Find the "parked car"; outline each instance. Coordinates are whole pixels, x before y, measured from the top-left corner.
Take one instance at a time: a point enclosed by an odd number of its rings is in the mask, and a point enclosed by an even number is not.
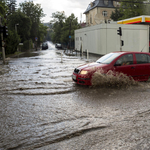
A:
[[[55,46],[55,48],[62,49],[62,44],[58,43],[56,43]]]
[[[45,43],[42,43],[42,50],[44,50],[48,49],[48,45],[45,41]]]
[[[111,70],[112,71],[115,73],[122,73],[128,76],[133,78],[136,81],[146,81],[149,79],[150,75],[150,53],[142,52],[113,52],[103,56],[95,62],[87,64],[82,65],[74,69],[72,76],[73,81],[77,83],[77,84],[86,85],[92,85],[91,81],[93,74],[97,71],[103,70],[104,75],[105,74],[109,71]]]

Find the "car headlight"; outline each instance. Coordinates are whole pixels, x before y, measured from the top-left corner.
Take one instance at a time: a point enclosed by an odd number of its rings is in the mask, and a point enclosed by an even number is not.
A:
[[[83,70],[79,73],[83,75],[84,75],[88,73],[88,71],[86,71]]]

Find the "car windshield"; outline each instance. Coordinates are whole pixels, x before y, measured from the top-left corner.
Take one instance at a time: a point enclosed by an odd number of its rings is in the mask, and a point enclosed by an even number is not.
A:
[[[114,59],[120,55],[122,54],[120,53],[111,53],[107,54],[101,57],[101,58],[96,61],[98,63],[107,64],[111,63]]]

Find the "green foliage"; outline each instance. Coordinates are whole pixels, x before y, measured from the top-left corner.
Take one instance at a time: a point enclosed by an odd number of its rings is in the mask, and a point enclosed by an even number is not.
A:
[[[5,51],[6,55],[9,54],[14,54],[17,50],[18,44],[20,43],[20,39],[18,34],[14,31],[10,31],[10,29],[8,33],[9,35],[6,40],[6,50]]]
[[[64,21],[66,18],[65,14],[66,13],[62,12],[57,11],[56,13],[52,13],[52,18],[54,19],[50,22],[54,24],[57,23],[61,24],[59,25],[62,26]]]
[[[68,17],[69,18],[65,17],[64,12],[55,12],[57,13],[53,13],[52,17],[55,18],[50,22],[54,24],[53,25],[52,29],[53,29],[51,33],[52,41],[55,43],[62,43],[66,45],[67,45],[69,41],[70,42],[71,41],[69,40],[74,41],[74,30],[81,28],[80,27],[80,25],[78,23],[77,18],[75,18],[74,14],[70,14],[72,15]],[[71,39],[69,39],[69,36],[71,36]]]
[[[9,35],[8,37],[4,39],[5,43],[5,54],[8,55],[6,54],[11,54],[15,53],[16,50],[17,52],[17,47],[20,41],[20,39],[18,35],[15,31],[12,31],[8,29],[8,33]],[[8,10],[8,8],[6,4],[6,0],[1,0],[0,3],[0,15],[2,18],[2,24],[3,26],[6,22],[7,24],[6,19],[3,18],[5,17]]]
[[[121,2],[120,10],[119,10],[122,15],[123,13],[123,16],[118,19],[125,19],[134,17],[139,16],[145,14],[145,10],[144,9],[145,6],[144,1],[146,0],[129,0],[131,1],[127,0],[123,0],[125,1]]]
[[[4,16],[7,10],[7,6],[6,5],[5,0],[0,0],[0,16]]]
[[[30,38],[34,41],[35,41],[35,37],[39,37],[38,39],[40,39],[41,37],[40,36],[40,34],[42,35],[42,33],[40,33],[40,30],[41,30],[40,27],[41,23],[40,20],[43,16],[44,17],[43,9],[42,9],[40,4],[34,4],[33,1],[28,1],[30,2],[25,1],[25,2],[20,4],[20,9],[22,13],[23,13],[30,18],[32,24],[30,32],[31,34]]]
[[[34,4],[33,1],[28,1],[30,2],[25,1],[25,2],[19,4],[20,6],[20,8],[21,12],[22,12],[31,19],[32,22],[35,22],[40,23],[40,18],[43,17],[44,17],[43,9],[42,9],[40,4]]]
[[[61,33],[61,42],[63,43],[67,43],[69,40],[74,41],[74,32],[75,30],[80,28],[80,25],[78,23],[77,18],[75,18],[74,14],[70,14],[72,15],[67,18],[66,19],[63,27],[61,31],[62,35]],[[69,39],[69,36],[71,36],[71,39]]]
[[[53,28],[52,38],[52,40],[55,44],[56,42],[59,43],[61,42],[61,29],[63,28],[64,22],[66,18],[65,14],[62,12],[55,12],[57,13],[52,13],[52,16],[53,20],[49,23],[53,24],[52,30]]]
[[[7,0],[0,0],[0,16],[2,16],[3,22],[3,26],[5,22],[6,24],[6,20],[4,19],[4,15],[5,17],[7,12],[7,23],[9,34],[6,40],[7,45],[6,48],[6,54],[11,54],[17,51],[17,47],[19,43],[20,42],[24,43],[24,44],[23,48],[27,50],[31,47],[32,43],[33,40],[33,42],[35,41],[35,37],[38,37],[38,46],[43,41],[45,36],[47,33],[47,27],[43,26],[43,25],[40,21],[41,18],[44,17],[43,9],[42,9],[40,4],[34,4],[33,1],[29,1],[29,2],[26,1],[20,4],[20,6],[16,12],[14,12],[14,11],[10,13],[7,6],[11,7],[9,2],[6,5]],[[19,26],[16,25],[19,24]]]
[[[120,8],[116,8],[114,12],[113,11],[110,18],[114,20],[115,21],[116,21],[120,20],[134,17],[142,15],[150,15],[150,4],[145,4],[150,2],[147,0],[148,1],[144,0],[125,0],[122,2],[120,2]]]
[[[32,41],[31,40],[27,40],[23,42],[23,48],[22,46],[23,51],[25,51],[31,49],[32,45]]]
[[[24,14],[18,10],[18,11],[9,16],[8,19],[9,20],[8,25],[9,30],[14,31],[12,30],[17,30],[15,31],[19,34],[17,35],[20,35],[21,41],[22,42],[28,39],[29,39],[30,36],[31,22],[30,18],[28,17]]]
[[[117,7],[114,12],[113,11],[110,17],[113,21],[118,21],[120,17],[121,19],[123,17],[123,13],[120,11],[119,10]]]
[[[39,27],[39,32],[38,37],[40,44],[44,39],[44,38],[47,33],[47,27],[42,24],[40,24]]]

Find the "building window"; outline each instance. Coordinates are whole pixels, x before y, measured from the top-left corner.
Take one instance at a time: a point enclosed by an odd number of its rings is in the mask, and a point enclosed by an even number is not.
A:
[[[108,5],[108,0],[104,0],[104,4],[107,5]]]
[[[103,11],[102,13],[104,17],[107,16],[107,11]]]

